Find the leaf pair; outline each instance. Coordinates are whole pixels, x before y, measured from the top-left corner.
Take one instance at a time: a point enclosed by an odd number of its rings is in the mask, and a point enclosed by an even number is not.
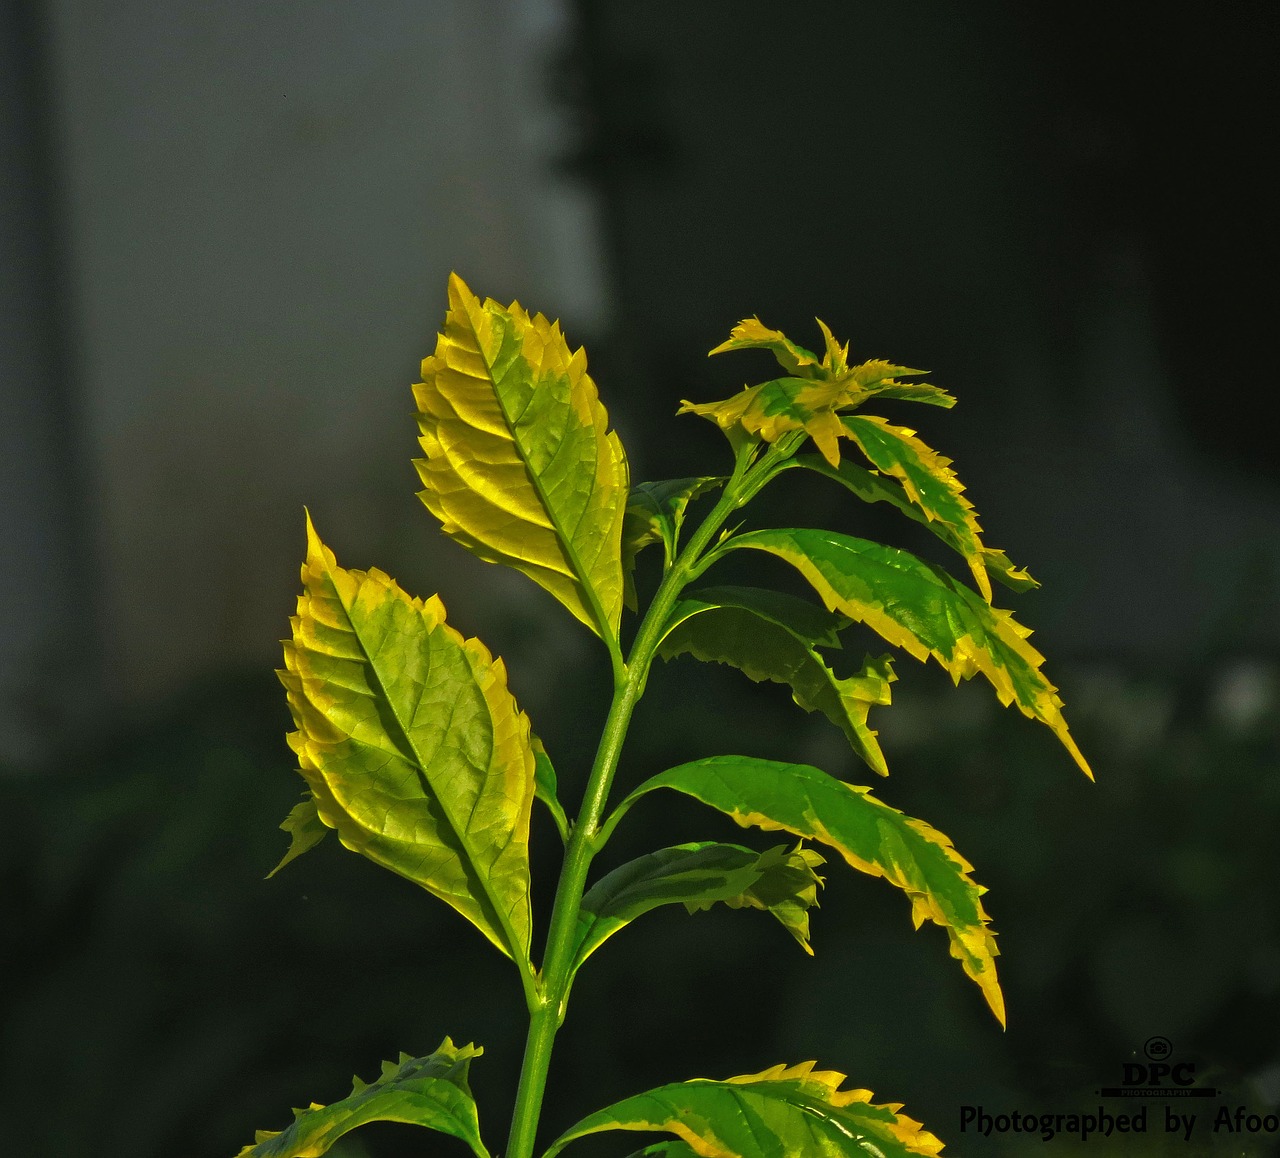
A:
[[[869,789],[848,784],[812,766],[740,756],[720,756],[679,765],[643,782],[622,801],[609,823],[612,827],[639,798],[662,787],[688,795],[729,816],[740,826],[787,832],[832,848],[855,870],[885,879],[908,895],[916,929],[927,920],[946,929],[954,956],[977,985],[999,1022],[1005,1023],[1004,1005],[994,960],[999,953],[980,899],[985,890],[970,877],[972,866],[957,853],[948,838],[923,821],[905,815],[873,797]]]
[[[900,1104],[872,1104],[870,1090],[841,1090],[844,1074],[816,1070],[812,1062],[719,1081],[699,1080],[670,1084],[618,1102],[581,1120],[557,1139],[543,1157],[553,1158],[575,1139],[610,1130],[667,1132],[677,1140],[646,1147],[640,1154],[676,1158],[710,1154],[722,1158],[793,1158],[798,1155],[898,1158],[939,1153],[943,1144],[918,1123],[900,1112]],[[469,1064],[483,1050],[471,1045],[458,1048],[447,1037],[433,1054],[416,1059],[402,1053],[398,1062],[384,1062],[380,1078],[368,1085],[355,1078],[351,1095],[335,1103],[294,1110],[294,1120],[283,1132],[260,1131],[236,1158],[321,1158],[344,1134],[373,1121],[391,1121],[420,1126],[461,1139],[477,1158],[491,1158],[480,1137],[477,1110],[468,1085]]]

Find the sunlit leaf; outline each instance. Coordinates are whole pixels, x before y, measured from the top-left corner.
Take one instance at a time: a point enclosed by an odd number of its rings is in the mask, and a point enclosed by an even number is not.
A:
[[[939,522],[948,527],[950,537],[969,564],[981,594],[989,603],[992,597],[976,513],[963,493],[964,487],[950,467],[951,460],[939,454],[917,437],[916,432],[906,427],[892,425],[882,418],[868,415],[846,415],[841,420],[877,471],[898,481],[909,501],[921,510],[929,522]]]
[[[796,376],[810,376],[817,371],[821,361],[814,353],[792,342],[782,333],[764,326],[756,317],[740,321],[732,330],[730,338],[710,351],[708,356],[741,349],[761,348],[771,350],[779,364],[788,374]]]
[[[813,1061],[790,1067],[779,1065],[762,1072],[721,1081],[701,1079],[667,1085],[618,1102],[581,1120],[554,1143],[544,1158],[553,1158],[570,1142],[591,1134],[614,1130],[670,1133],[678,1140],[638,1152],[651,1158],[771,1158],[904,1158],[914,1155],[936,1156],[943,1149],[942,1141],[901,1112],[901,1103],[874,1104],[869,1089],[841,1089],[845,1074],[816,1070]]]
[[[293,808],[279,827],[290,834],[291,843],[283,858],[267,876],[268,880],[293,860],[319,843],[327,834],[329,830],[321,821],[313,796],[308,792],[303,800]]]
[[[635,556],[645,547],[655,543],[663,543],[666,565],[670,564],[677,551],[679,534],[689,503],[704,492],[721,485],[725,480],[719,477],[697,477],[641,483],[632,488],[627,505],[623,525],[621,546],[625,585],[624,600],[627,607],[636,611],[637,601],[634,585]]]
[[[557,795],[558,785],[554,767],[540,738],[532,734],[531,743],[535,759],[535,797],[546,806],[552,817],[563,843],[567,845],[569,837],[569,827],[566,815]]]
[[[879,775],[889,774],[874,731],[866,724],[870,707],[890,704],[889,684],[894,678],[889,657],[867,658],[860,673],[846,678],[838,678],[815,648],[840,646],[835,632],[849,621],[784,593],[744,587],[716,587],[693,592],[674,607],[659,652],[666,660],[686,652],[702,660],[733,665],[757,682],[766,680],[789,685],[796,703],[807,711],[820,711],[844,733],[854,751]]]
[[[482,303],[455,273],[449,283],[450,308],[434,354],[422,363],[423,382],[414,386],[425,459],[416,462],[425,488],[420,496],[450,536],[486,561],[504,563],[525,573],[557,597],[577,617],[606,639],[616,637],[623,597],[620,538],[628,491],[627,459],[587,372],[584,351],[571,352],[558,326],[539,314],[531,317],[515,302],[505,309],[489,298]]]
[[[1031,631],[1014,620],[1010,612],[992,606],[946,572],[905,551],[829,531],[809,529],[750,531],[726,542],[729,548],[751,548],[769,552],[795,566],[829,607],[867,625],[887,640],[922,661],[933,655],[957,681],[979,672],[993,685],[1002,704],[1016,703],[1024,715],[1047,724],[1086,775],[1092,776],[1088,765],[1069,733],[1056,689],[1039,670],[1044,658],[1025,641]]]
[[[784,831],[834,848],[855,869],[885,879],[908,894],[916,928],[926,919],[946,929],[955,955],[969,977],[977,983],[996,1017],[1004,1024],[1004,1007],[994,962],[998,951],[979,897],[986,891],[969,876],[972,867],[955,851],[949,839],[923,821],[908,816],[872,797],[869,789],[845,783],[810,765],[785,763],[742,756],[721,756],[679,765],[645,781],[620,804],[620,813],[643,795],[661,788],[682,792],[730,816],[739,826]]]
[[[747,319],[734,328],[729,340],[712,350],[711,354],[746,348],[770,348],[788,376],[749,387],[728,399],[707,403],[682,402],[678,413],[693,413],[713,421],[733,439],[736,435],[773,443],[789,432],[802,431],[811,437],[826,461],[834,468],[840,461],[838,440],[852,435],[840,419],[839,412],[856,408],[872,397],[888,397],[951,406],[955,400],[947,393],[927,383],[901,383],[897,376],[917,376],[925,372],[875,359],[850,368],[847,344],[840,345],[824,322],[817,320],[824,336],[824,354],[820,363],[813,353],[794,344],[781,333],[764,327],[757,319]]]
[[[391,1121],[420,1126],[453,1136],[465,1142],[478,1158],[491,1158],[480,1137],[476,1107],[467,1082],[470,1060],[484,1052],[474,1045],[455,1047],[447,1036],[434,1054],[416,1059],[402,1053],[398,1063],[383,1062],[381,1078],[367,1085],[355,1077],[351,1095],[326,1107],[317,1103],[294,1112],[295,1121],[281,1132],[257,1131],[254,1144],[243,1148],[236,1158],[320,1158],[345,1134],[372,1121]]]
[[[284,644],[286,670],[280,673],[297,730],[288,737],[323,822],[336,829],[343,845],[415,882],[452,905],[515,961],[527,963],[530,938],[528,835],[536,764],[527,720],[507,689],[505,667],[476,639],[467,640],[445,623],[445,609],[437,596],[424,601],[407,596],[384,572],[344,570],[318,537],[308,518],[308,553],[292,639]]]
[[[630,861],[602,877],[583,895],[576,934],[574,970],[609,937],[644,913],[662,905],[682,903],[691,914],[722,902],[733,908],[752,907],[774,914],[808,953],[812,951],[808,942],[808,908],[817,904],[817,890],[822,882],[814,870],[825,861],[817,853],[801,848],[788,852],[782,845],[763,853],[737,845],[713,842],[699,842],[661,849]]]
[[[962,555],[966,554],[965,547],[949,523],[929,519],[922,510],[908,499],[901,486],[848,460],[843,460],[834,468],[818,455],[798,455],[792,461],[794,465],[815,471],[837,481],[865,502],[887,502],[915,521],[926,527],[943,542]],[[1017,568],[1003,551],[983,546],[980,550],[983,570],[1013,591],[1024,591],[1041,586],[1027,571]]]

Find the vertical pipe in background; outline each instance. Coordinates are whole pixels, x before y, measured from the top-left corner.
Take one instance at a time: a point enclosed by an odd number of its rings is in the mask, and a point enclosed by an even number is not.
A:
[[[40,765],[74,744],[76,728],[93,714],[98,686],[91,600],[91,573],[82,496],[85,475],[75,393],[74,325],[65,269],[60,190],[43,5],[20,0],[0,3],[0,774]]]

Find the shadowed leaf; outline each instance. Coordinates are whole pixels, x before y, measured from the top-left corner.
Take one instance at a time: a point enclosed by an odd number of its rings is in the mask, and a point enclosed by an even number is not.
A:
[[[624,603],[632,611],[638,609],[634,583],[635,558],[641,549],[655,543],[663,543],[665,563],[668,567],[676,555],[679,534],[689,503],[699,495],[725,482],[721,477],[698,477],[642,483],[632,488],[628,501],[623,526],[621,547],[624,575]]]
[[[663,848],[630,861],[598,880],[582,897],[577,930],[574,971],[609,937],[642,914],[662,905],[682,903],[691,914],[722,902],[733,908],[753,907],[772,913],[809,954],[807,908],[816,905],[821,880],[813,870],[825,861],[817,853],[799,847],[789,854],[782,845],[763,853],[742,846],[708,841]]]
[[[791,686],[795,702],[807,711],[820,711],[844,733],[854,751],[879,775],[889,774],[874,731],[866,724],[870,706],[890,703],[889,684],[894,678],[889,657],[867,658],[859,674],[839,679],[815,648],[841,646],[835,632],[848,624],[848,619],[822,610],[804,601],[779,592],[743,587],[715,587],[694,592],[674,607],[658,653],[668,660],[686,652],[701,660],[733,665],[757,682],[766,680]]]
[[[569,836],[569,827],[566,815],[557,795],[557,777],[552,763],[540,738],[535,735],[530,737],[535,760],[535,796],[550,812],[563,843],[567,845]]]

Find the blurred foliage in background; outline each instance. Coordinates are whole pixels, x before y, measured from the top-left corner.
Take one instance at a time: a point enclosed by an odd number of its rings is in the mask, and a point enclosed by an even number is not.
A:
[[[1166,1035],[1206,1080],[1257,1107],[1280,1102],[1280,1041],[1258,1026],[1280,1026],[1280,925],[1272,893],[1280,874],[1280,784],[1274,714],[1280,707],[1280,666],[1272,656],[1208,664],[1189,675],[1081,666],[1060,674],[1074,726],[1099,775],[1095,786],[1078,776],[1042,730],[995,706],[983,687],[948,688],[945,676],[911,665],[879,720],[893,775],[879,792],[900,809],[933,816],[979,869],[1001,940],[1010,1029],[1002,1036],[925,931],[914,934],[902,899],[873,882],[832,873],[813,924],[816,959],[799,954],[781,929],[749,912],[655,912],[614,941],[583,980],[554,1065],[548,1129],[609,1100],[674,1077],[726,1075],[777,1060],[816,1057],[906,1105],[961,1153],[1025,1153],[1021,1138],[976,1141],[958,1134],[958,1107],[1087,1111],[1150,1035]],[[364,1078],[400,1049],[423,1052],[446,1033],[487,1048],[471,1072],[488,1138],[501,1137],[519,1059],[522,1004],[514,976],[455,915],[407,883],[328,843],[269,882],[262,879],[287,845],[276,826],[295,801],[282,694],[258,674],[196,690],[150,727],[61,775],[10,783],[1,866],[6,941],[3,1106],[5,1150],[30,1155],[226,1158],[290,1104],[345,1095],[351,1058]],[[841,736],[821,718],[803,716],[781,690],[679,660],[657,671],[622,770],[625,783],[668,763],[722,750],[802,757],[836,771],[851,771]],[[588,723],[569,712],[548,733],[568,796],[591,755]],[[386,1158],[414,1154],[412,1132],[375,1125],[342,1153]],[[546,824],[535,835],[536,904],[544,920],[558,856]],[[590,703],[598,673],[589,662],[560,673],[563,704]],[[644,851],[644,809],[620,831],[610,861]],[[741,839],[729,822],[718,835],[691,806],[686,837]],[[677,1042],[689,1074],[668,1072]],[[724,968],[727,961],[760,961],[760,971]],[[848,1017],[829,1016],[847,993]]]

